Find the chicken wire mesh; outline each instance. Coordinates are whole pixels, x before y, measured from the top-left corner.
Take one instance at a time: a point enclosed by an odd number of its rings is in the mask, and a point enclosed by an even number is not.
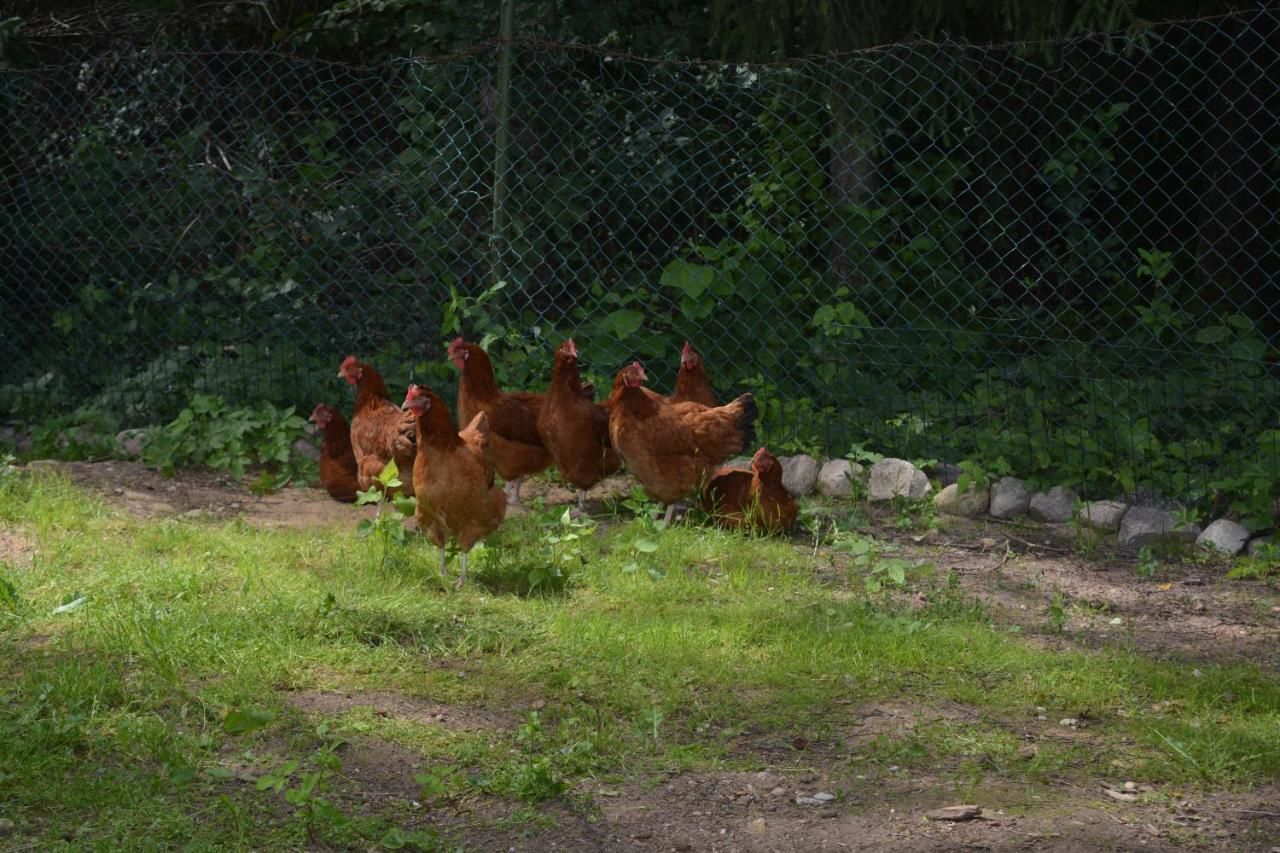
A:
[[[402,60],[360,68],[268,52],[119,49],[68,66],[0,70],[4,196],[0,209],[1,411],[23,421],[87,409],[110,412],[121,426],[165,422],[196,393],[298,406],[347,402],[335,365],[351,351],[380,366],[393,388],[413,378],[453,391],[442,345],[454,333],[484,340],[509,387],[544,388],[555,344],[572,333],[600,389],[625,360],[641,358],[659,388],[670,389],[684,339],[697,346],[721,397],[751,389],[762,404],[762,433],[776,449],[872,450],[911,457],[979,460],[989,469],[1130,491],[1147,483],[1190,498],[1280,480],[1278,227],[1277,12],[1265,11],[1037,45],[907,44],[781,64],[743,65],[635,57],[576,46],[514,42],[508,124],[500,125],[499,44],[438,60]]]

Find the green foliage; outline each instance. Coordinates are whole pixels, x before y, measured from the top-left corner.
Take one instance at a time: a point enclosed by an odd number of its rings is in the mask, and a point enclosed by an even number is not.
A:
[[[275,720],[276,714],[269,710],[250,707],[229,712],[223,722],[223,729],[227,734],[236,735],[247,734],[267,726]]]
[[[305,421],[290,407],[281,409],[268,402],[252,407],[232,407],[220,396],[196,395],[171,423],[148,433],[142,460],[169,473],[179,467],[202,465],[231,472],[238,477],[243,476],[249,466],[266,466],[272,470],[293,476],[306,470],[306,466],[292,455],[292,443],[305,435]]]
[[[1136,568],[1137,574],[1141,577],[1153,577],[1159,569],[1160,563],[1154,547],[1150,545],[1144,545],[1139,549],[1138,560]]]
[[[1048,610],[1050,624],[1053,630],[1057,633],[1062,633],[1069,619],[1065,600],[1061,593],[1055,591],[1051,600]]]
[[[15,584],[2,574],[0,574],[0,627],[19,620],[23,607],[20,594]]]
[[[862,572],[865,591],[869,594],[877,594],[885,590],[886,586],[898,589],[906,587],[910,579],[932,575],[935,569],[929,564],[918,564],[900,557],[884,556],[896,549],[892,546],[877,542],[865,536],[849,533],[837,533],[832,546],[835,550],[850,555],[853,568]]]
[[[329,782],[341,771],[341,761],[336,753],[344,742],[341,738],[330,736],[327,723],[317,727],[316,734],[326,741],[305,760],[290,759],[273,771],[263,774],[256,782],[256,790],[266,792],[283,793],[286,802],[294,807],[294,818],[302,824],[309,839],[316,841],[328,834],[344,829],[351,820],[325,795]]]
[[[567,589],[573,577],[587,562],[586,545],[597,527],[592,520],[569,508],[544,508],[540,497],[531,504],[529,515],[515,523],[510,518],[488,542],[479,544],[471,551],[477,567],[476,581],[493,590],[514,592],[518,595],[559,594]]]
[[[398,494],[403,485],[396,460],[390,459],[377,476],[369,489],[357,492],[356,506],[377,505],[377,513],[373,519],[364,518],[357,522],[356,529],[357,536],[373,540],[377,547],[379,569],[385,569],[403,553],[409,539],[403,520],[416,514],[416,496],[405,496]]]
[[[1274,334],[1207,291],[1190,249],[1170,241],[1167,223],[1116,213],[1152,209],[1165,184],[1131,149],[1157,145],[1149,88],[1095,86],[1082,98],[1065,85],[1048,94],[1033,63],[976,62],[949,44],[769,67],[629,63],[571,54],[522,60],[516,173],[527,192],[512,194],[505,256],[496,260],[490,238],[493,100],[472,85],[489,51],[446,62],[391,62],[372,68],[302,62],[277,52],[219,57],[153,50],[88,62],[61,88],[14,80],[14,150],[27,152],[10,238],[57,275],[34,301],[6,278],[0,294],[21,308],[22,323],[0,311],[0,338],[13,342],[0,407],[37,426],[38,452],[91,458],[109,451],[106,428],[184,418],[173,388],[230,401],[267,399],[300,408],[332,394],[334,361],[354,349],[381,365],[392,388],[408,373],[447,388],[455,379],[437,344],[458,332],[489,346],[501,384],[537,390],[547,382],[549,349],[571,331],[594,361],[588,377],[605,389],[619,364],[638,356],[669,389],[679,340],[688,336],[704,354],[718,390],[756,393],[761,438],[777,450],[820,453],[855,444],[909,458],[968,459],[1039,482],[1064,480],[1101,494],[1148,487],[1237,513],[1260,530],[1276,492]],[[521,16],[529,34],[555,28],[617,42],[616,20],[690,21],[755,55],[830,38],[848,44],[919,18],[919,32],[1059,33],[1126,20],[1117,3],[1090,4],[1071,20],[1017,2],[965,13],[936,8],[853,16],[805,2],[785,34],[757,28],[777,2],[747,11],[652,9]],[[282,42],[330,55],[370,59],[467,45],[492,26],[497,4],[386,0],[340,3],[271,26]],[[163,435],[151,453],[165,468],[202,455]],[[1060,69],[1067,79],[1085,79],[1102,60],[1087,48]],[[1191,150],[1173,118],[1159,153]],[[82,433],[67,410],[113,419]],[[262,98],[264,80],[295,96]]]
[[[539,711],[530,711],[517,731],[516,738],[524,758],[517,770],[512,781],[514,793],[527,803],[536,804],[557,797],[567,789],[568,785],[555,769],[550,755],[542,754],[547,748],[546,737],[543,730]]]
[[[1234,579],[1264,579],[1280,577],[1280,546],[1272,542],[1258,546],[1255,554],[1238,558],[1236,562],[1228,572],[1227,577]]]
[[[68,414],[49,417],[33,425],[31,431],[31,458],[52,458],[77,460],[109,458],[115,448],[115,437],[119,424],[118,418],[110,412],[87,407]]]
[[[956,481],[957,491],[962,494],[972,490],[982,490],[988,488],[997,479],[1012,473],[1009,469],[1008,463],[1001,458],[984,465],[972,460],[964,460],[958,463],[961,472]]]

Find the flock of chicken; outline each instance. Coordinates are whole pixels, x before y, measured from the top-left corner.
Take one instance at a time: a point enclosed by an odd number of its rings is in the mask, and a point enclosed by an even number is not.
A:
[[[676,502],[698,494],[706,511],[723,524],[781,531],[795,523],[796,506],[783,486],[779,461],[762,446],[752,459],[750,469],[716,468],[752,444],[758,409],[750,393],[720,406],[697,353],[686,341],[674,393],[668,398],[645,387],[646,373],[638,361],[619,370],[608,399],[595,403],[595,389],[581,380],[576,346],[571,338],[556,349],[549,388],[546,393],[504,392],[497,385],[489,357],[481,347],[458,338],[448,344],[448,356],[461,372],[457,402],[459,431],[444,401],[429,386],[409,385],[402,406],[393,403],[378,370],[350,355],[342,362],[338,375],[356,388],[351,426],[337,410],[320,403],[310,418],[325,434],[319,465],[321,482],[334,500],[353,502],[357,491],[370,489],[389,461],[396,461],[404,494],[415,495],[418,526],[440,549],[442,575],[447,567],[446,543],[455,538],[462,556],[458,588],[465,582],[468,550],[503,521],[508,502],[518,503],[521,479],[556,464],[561,476],[577,489],[580,510],[587,490],[625,464],[650,498],[667,504],[666,521],[671,521]],[[508,494],[494,486],[495,472],[507,482]]]

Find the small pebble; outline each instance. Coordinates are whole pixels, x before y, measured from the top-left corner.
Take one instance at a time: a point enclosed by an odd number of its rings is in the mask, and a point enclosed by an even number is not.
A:
[[[835,795],[825,792],[818,792],[813,795],[813,799],[823,802],[829,802],[836,799]]]
[[[16,829],[15,823],[11,820],[6,818],[0,818],[0,837],[6,837],[14,833]]]
[[[1136,782],[1130,781],[1126,781],[1123,786],[1125,791],[1138,791],[1138,786]]]

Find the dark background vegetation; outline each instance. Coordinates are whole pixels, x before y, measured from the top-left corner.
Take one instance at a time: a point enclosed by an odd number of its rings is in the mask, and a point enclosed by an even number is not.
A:
[[[492,244],[499,4],[408,0],[260,2],[0,3],[0,418],[107,430],[168,421],[199,392],[240,404],[344,402],[335,365],[349,351],[382,365],[392,387],[411,378],[451,386],[441,346],[455,332],[485,339],[507,383],[536,387],[547,380],[550,347],[574,333],[604,388],[622,361],[637,356],[668,384],[685,336],[702,350],[721,394],[753,389],[763,404],[765,436],[778,448],[970,460],[986,471],[1082,485],[1094,498],[1147,488],[1267,524],[1280,473],[1280,348],[1278,11],[1259,4],[1087,2],[740,2],[516,3],[509,186],[501,253]]]

